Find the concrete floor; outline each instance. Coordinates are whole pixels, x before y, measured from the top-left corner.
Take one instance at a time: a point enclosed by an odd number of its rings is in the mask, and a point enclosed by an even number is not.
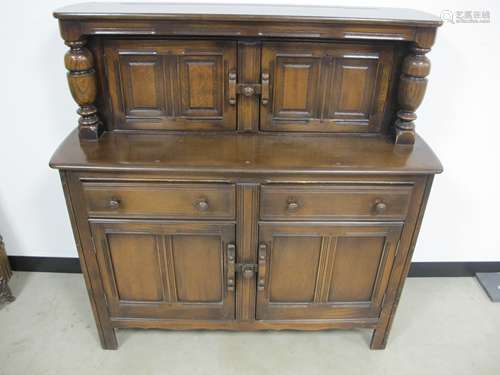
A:
[[[81,274],[16,273],[10,283],[17,300],[0,308],[0,374],[49,375],[150,374],[218,374],[300,375],[331,374],[415,374],[460,375],[500,374],[500,303],[492,304],[474,278],[412,278],[407,281],[387,349],[383,351],[369,351],[370,330],[310,332],[269,332],[247,333],[213,332],[182,332],[123,330],[118,333],[120,348],[116,351],[104,351],[100,348]]]

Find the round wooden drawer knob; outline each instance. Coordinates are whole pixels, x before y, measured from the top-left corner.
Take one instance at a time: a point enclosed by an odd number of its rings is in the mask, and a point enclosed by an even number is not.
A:
[[[387,204],[383,202],[377,202],[374,206],[374,210],[376,214],[382,214],[386,212],[387,208]]]
[[[196,203],[196,206],[200,211],[204,211],[208,210],[209,206],[207,200],[201,200]]]
[[[108,204],[109,208],[114,209],[118,209],[120,206],[120,200],[115,198],[112,198],[109,202]]]
[[[297,202],[293,201],[289,201],[287,204],[287,210],[292,212],[297,210],[299,208],[299,204]]]

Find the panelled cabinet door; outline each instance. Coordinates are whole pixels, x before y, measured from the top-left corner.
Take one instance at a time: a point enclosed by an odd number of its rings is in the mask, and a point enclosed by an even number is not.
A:
[[[315,319],[360,318],[377,318],[380,312],[381,306],[396,253],[402,225],[398,223],[324,223],[263,223],[259,225],[259,280],[257,298],[257,319],[267,320]]]
[[[105,43],[106,68],[116,128],[127,129],[211,130],[230,130],[236,128],[236,107],[234,89],[236,82],[236,42],[214,41],[139,40],[110,40]]]
[[[269,77],[269,89],[263,82],[263,91],[269,92],[270,99],[261,102],[261,129],[268,131],[342,132],[376,132],[380,130],[385,112],[385,104],[389,89],[389,84],[392,72],[392,62],[393,52],[392,47],[342,44],[338,43],[278,43],[271,42],[263,44],[262,59],[262,77]]]
[[[233,224],[199,223],[173,223],[148,221],[90,220],[95,243],[96,255],[102,278],[111,316],[116,318],[125,317],[168,319],[198,319],[211,320],[234,319],[234,277],[228,270],[228,254],[234,259],[235,228]]]

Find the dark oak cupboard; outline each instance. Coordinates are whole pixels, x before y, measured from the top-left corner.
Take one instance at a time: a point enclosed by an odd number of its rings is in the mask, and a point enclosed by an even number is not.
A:
[[[117,347],[115,328],[218,329],[241,330],[282,329],[310,330],[361,327],[374,329],[371,348],[384,349],[409,265],[434,175],[442,171],[437,157],[415,132],[416,110],[423,98],[431,64],[425,55],[431,48],[440,19],[412,10],[346,8],[196,5],[168,4],[89,4],[69,6],[56,12],[62,36],[69,48],[65,61],[71,93],[78,104],[79,124],[54,154],[50,166],[59,169],[79,255],[102,346],[110,350]]]

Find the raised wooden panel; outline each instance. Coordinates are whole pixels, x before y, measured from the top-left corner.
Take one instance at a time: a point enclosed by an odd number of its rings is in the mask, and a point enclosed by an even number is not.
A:
[[[262,56],[262,72],[270,75],[271,89],[270,103],[261,103],[261,129],[269,131],[354,132],[381,132],[388,98],[393,67],[393,51],[391,47],[360,44],[268,42],[264,44]]]
[[[170,113],[166,111],[165,104],[169,101],[162,100],[165,95],[162,81],[163,77],[163,70],[161,60],[157,55],[124,55],[120,61],[121,83],[122,81],[124,100],[124,110],[127,116],[157,116]]]
[[[328,301],[335,302],[368,302],[371,300],[379,266],[381,264],[385,241],[385,237],[342,237],[337,239],[334,262]]]
[[[181,302],[221,302],[223,295],[223,250],[221,246],[220,238],[215,236],[199,235],[177,235],[172,237],[172,250],[176,281],[177,299]]]
[[[115,234],[112,233],[107,235],[110,256],[113,267],[115,282],[117,287],[118,297],[121,301],[161,301],[163,298],[162,291],[159,250],[156,244],[155,236],[149,235]]]
[[[236,105],[229,104],[228,93],[228,74],[236,71],[236,43],[227,41],[137,40],[109,40],[105,42],[106,65],[115,129],[220,130],[236,129]]]
[[[186,56],[179,57],[180,74],[179,83],[181,102],[180,114],[183,116],[211,116],[218,117],[222,116],[223,94],[223,86],[220,82],[224,82],[223,71],[222,56]]]
[[[277,68],[275,82],[276,82],[275,91],[274,112],[277,118],[312,118],[314,114],[315,95],[319,81],[319,60],[314,58],[297,58],[277,57],[276,62]]]
[[[393,264],[403,223],[324,222],[302,223],[298,222],[282,223],[261,223],[259,225],[259,245],[266,247],[266,257],[264,265],[259,265],[259,272],[264,271],[265,275],[263,279],[259,278],[259,286],[257,296],[257,319],[272,320],[356,318],[365,318],[378,317]]]
[[[340,120],[344,119],[347,121],[358,121],[362,124],[368,124],[372,110],[374,99],[374,93],[377,68],[377,61],[368,59],[353,59],[343,58],[337,60],[333,77],[333,87],[331,88],[332,100],[327,103],[327,117]]]
[[[102,277],[111,317],[128,317],[166,319],[235,319],[235,296],[234,289],[227,288],[226,277],[226,250],[229,244],[235,244],[235,225],[222,223],[181,222],[91,219],[90,222],[95,240],[95,251]]]
[[[315,288],[316,276],[318,270],[319,258],[321,247],[321,237],[295,236],[275,236],[273,239],[271,257],[270,261],[272,269],[270,276],[270,302],[309,302],[313,300]]]

